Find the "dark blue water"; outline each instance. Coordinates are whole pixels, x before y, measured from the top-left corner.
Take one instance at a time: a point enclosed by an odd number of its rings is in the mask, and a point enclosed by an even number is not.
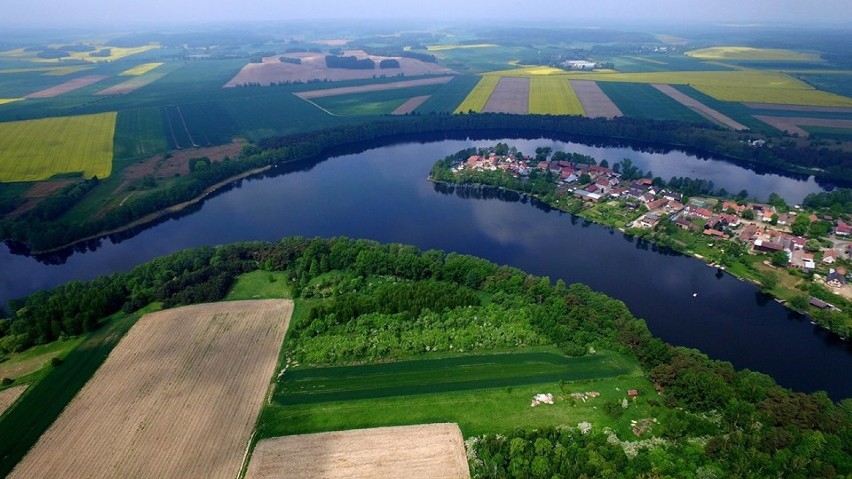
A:
[[[112,272],[125,271],[138,264],[187,247],[251,240],[274,241],[288,235],[365,237],[383,242],[397,242],[475,255],[569,283],[581,282],[625,302],[634,314],[645,319],[654,334],[671,343],[697,348],[715,358],[731,361],[735,366],[772,374],[780,384],[803,391],[826,390],[835,399],[852,396],[852,351],[846,344],[758,292],[756,288],[693,259],[661,251],[648,244],[566,214],[542,209],[527,202],[469,198],[438,191],[425,177],[435,160],[471,145],[491,145],[494,141],[446,141],[423,144],[411,143],[383,147],[314,164],[292,165],[275,176],[245,180],[230,190],[206,201],[196,212],[166,221],[117,242],[107,238],[61,259],[64,264],[48,265],[4,250],[0,255],[0,302],[73,279],[85,279]],[[812,181],[800,181],[776,175],[759,175],[726,162],[697,159],[681,153],[656,154],[555,143],[549,140],[507,140],[526,153],[541,145],[588,154],[611,162],[628,156],[640,167],[662,177],[687,176],[707,178],[732,192],[746,188],[752,195],[764,198],[774,190],[793,203],[820,187]]]

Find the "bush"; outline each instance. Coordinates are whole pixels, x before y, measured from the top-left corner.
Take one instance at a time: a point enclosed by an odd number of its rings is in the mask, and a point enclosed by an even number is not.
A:
[[[57,357],[53,357],[50,362],[51,366],[56,367],[57,367],[61,366],[64,362],[61,358]]]
[[[0,379],[0,386],[7,386],[13,383],[15,381],[14,380],[8,377],[4,377],[1,381]]]

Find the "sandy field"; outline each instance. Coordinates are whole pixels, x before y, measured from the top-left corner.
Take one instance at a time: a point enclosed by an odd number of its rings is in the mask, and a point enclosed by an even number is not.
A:
[[[28,385],[19,385],[0,391],[0,417],[26,390]]]
[[[418,107],[431,97],[431,95],[425,95],[423,96],[417,96],[411,98],[394,110],[391,114],[396,115],[404,115],[412,112]]]
[[[482,111],[485,112],[492,112],[518,114],[526,115],[529,111],[529,101],[530,81],[530,77],[502,77],[492,93]]]
[[[345,87],[307,91],[294,94],[306,100],[309,99],[358,93],[381,91],[406,88],[427,85],[440,84],[444,84],[452,80],[453,76],[444,76],[440,77],[395,82],[374,84],[351,87]]]
[[[600,117],[611,118],[623,116],[623,114],[617,106],[600,88],[595,81],[581,80],[570,80],[571,85],[588,117],[593,118]]]
[[[829,119],[802,117],[780,117],[759,115],[755,115],[754,117],[782,131],[786,131],[792,134],[796,133],[800,136],[806,137],[810,134],[799,126],[817,126],[837,128],[848,129],[852,130],[852,120]]]
[[[670,85],[660,84],[652,84],[653,87],[685,106],[695,111],[706,118],[725,125],[734,130],[748,130],[748,127],[717,111],[682,93]]]
[[[813,106],[795,105],[767,104],[769,103],[742,103],[752,109],[792,111],[813,112],[845,113],[852,113],[852,108],[840,107]]]
[[[274,374],[279,351],[292,311],[292,302],[283,300],[229,302],[188,306],[145,315],[121,341],[96,373],[11,474],[11,478],[57,477],[118,478],[234,478],[239,473],[255,422]]]
[[[268,479],[279,478],[300,479],[383,479],[387,478],[430,479],[470,479],[462,434],[457,424],[432,424],[426,425],[376,428],[281,437],[260,441],[255,447],[245,479]]]
[[[68,92],[83,88],[98,82],[109,77],[102,75],[90,75],[70,80],[59,85],[35,92],[26,96],[25,98],[52,98]]]
[[[326,67],[325,58],[326,54],[313,52],[301,53],[290,53],[264,58],[262,63],[252,63],[245,65],[237,75],[223,86],[227,88],[248,84],[257,84],[264,86],[282,82],[337,81],[345,80],[366,79],[383,76],[392,77],[401,74],[405,76],[440,75],[454,74],[457,72],[433,63],[429,63],[414,59],[399,57],[384,57],[368,55],[362,51],[354,50],[342,52],[344,56],[355,56],[359,58],[370,58],[374,60],[377,68],[370,70],[330,69]],[[378,65],[381,60],[392,58],[398,60],[401,68],[395,69],[379,69]],[[280,56],[302,59],[302,64],[283,63],[279,61]]]

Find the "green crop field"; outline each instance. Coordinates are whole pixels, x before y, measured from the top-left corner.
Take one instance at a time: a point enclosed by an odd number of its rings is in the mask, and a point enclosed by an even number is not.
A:
[[[697,84],[693,86],[698,90],[721,101],[738,102],[749,102],[811,106],[846,107],[852,107],[852,98],[813,89],[793,89],[758,87],[747,87],[736,85],[707,85]]]
[[[492,432],[506,432],[518,427],[542,427],[562,424],[573,425],[585,420],[591,421],[597,426],[609,426],[620,432],[628,432],[630,419],[649,416],[648,405],[638,403],[617,421],[605,416],[600,407],[605,401],[622,400],[627,389],[653,390],[635,363],[617,354],[604,352],[592,357],[568,358],[554,352],[521,352],[512,354],[421,360],[380,365],[338,368],[309,369],[297,376],[298,369],[286,372],[272,403],[263,411],[259,423],[259,437],[370,427],[438,422],[458,422],[465,436]],[[530,402],[536,393],[553,393],[556,404],[530,408]],[[569,393],[597,391],[602,396],[584,401],[569,398]],[[394,388],[398,394],[385,394]]]
[[[529,113],[534,114],[569,115],[584,115],[585,113],[581,104],[570,83],[567,79],[556,76],[532,76],[530,82]]]
[[[122,111],[118,113],[114,140],[114,156],[116,160],[138,157],[145,157],[154,155],[165,151],[168,146],[164,134],[162,119],[158,108],[139,109]]]
[[[100,114],[0,123],[0,182],[35,181],[47,179],[57,174],[80,173],[86,178],[96,176],[103,178],[111,175],[113,154],[113,140],[116,122],[116,112]]]
[[[429,113],[433,112],[444,113],[451,113],[460,105],[480,80],[478,76],[464,75],[454,77],[451,81],[441,86],[422,104],[415,111],[419,113]]]
[[[224,100],[223,105],[237,124],[242,135],[251,141],[256,141],[265,137],[295,133],[317,128],[324,128],[336,126],[342,123],[342,119],[328,114],[310,103],[296,96],[285,90],[281,90],[275,89],[256,89],[253,96]]]
[[[691,86],[685,85],[674,85],[675,89],[697,100],[703,104],[729,117],[753,130],[757,131],[772,132],[776,130],[759,120],[753,117],[755,111],[741,103],[721,101],[706,94]]]
[[[820,56],[816,54],[783,49],[777,49],[755,48],[739,46],[719,46],[689,51],[684,54],[695,58],[717,60],[750,60],[783,61],[816,61],[820,60]]]
[[[707,123],[703,117],[664,94],[655,88],[648,84],[629,83],[599,82],[598,85],[620,109],[625,116],[646,119],[674,120],[681,121]]]
[[[818,138],[846,141],[852,141],[852,129],[837,128],[818,126],[806,125],[802,125],[801,128],[807,132],[813,137]]]
[[[391,113],[409,99],[416,96],[430,95],[437,91],[441,85],[424,85],[422,86],[349,94],[315,98],[311,101],[333,114],[343,116],[382,115]]]
[[[496,75],[484,75],[479,81],[473,89],[459,106],[455,109],[454,113],[464,113],[471,110],[477,112],[481,111],[485,106],[494,89],[499,82],[500,76]]]

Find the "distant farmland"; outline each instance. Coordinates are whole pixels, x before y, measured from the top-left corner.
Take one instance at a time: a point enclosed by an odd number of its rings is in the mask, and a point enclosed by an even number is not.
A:
[[[55,175],[80,173],[85,179],[96,175],[100,178],[108,177],[112,172],[113,144],[117,113],[112,112],[98,114],[0,123],[0,182],[38,181],[47,179]]]
[[[163,63],[146,63],[144,64],[138,65],[121,73],[120,76],[137,76],[142,75],[151,71],[163,65]]]
[[[745,60],[768,61],[820,61],[820,56],[815,54],[783,49],[775,49],[755,48],[739,46],[720,46],[688,51],[685,55],[696,58],[708,60]]]
[[[177,477],[235,478],[239,472],[256,418],[275,368],[281,342],[288,326],[292,305],[290,301],[266,300],[198,305],[162,311],[144,316],[119,343],[102,366],[9,476],[15,478],[48,477]]]

